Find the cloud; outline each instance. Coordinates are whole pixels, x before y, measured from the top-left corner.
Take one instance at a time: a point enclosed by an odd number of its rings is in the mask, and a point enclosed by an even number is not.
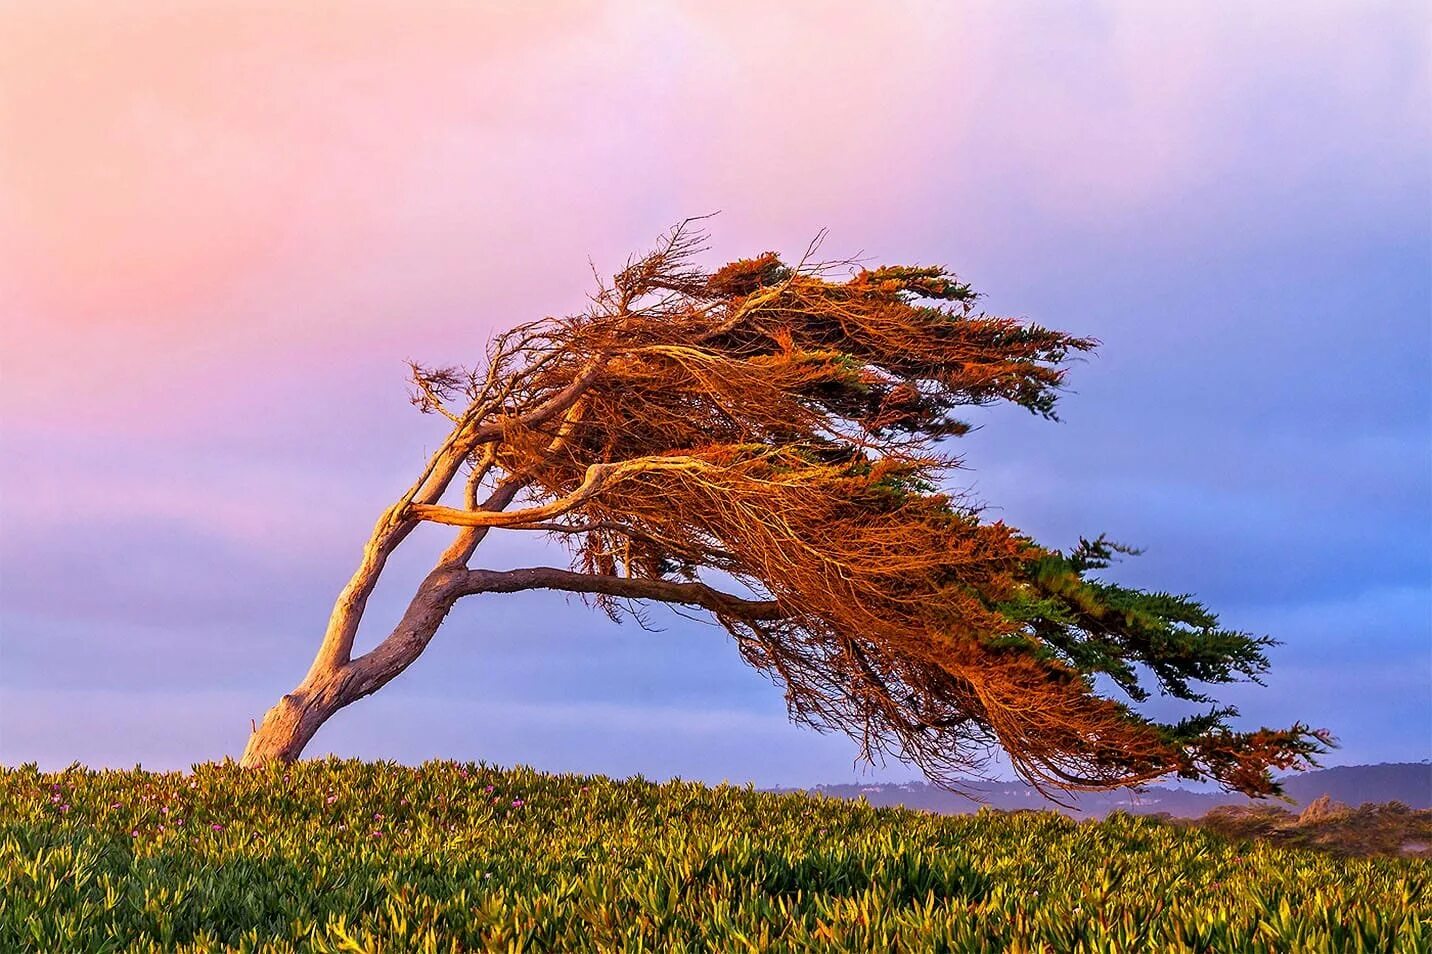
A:
[[[470,361],[493,328],[582,307],[589,258],[607,272],[678,217],[718,209],[715,258],[777,248],[797,255],[820,226],[832,228],[824,253],[951,264],[988,294],[988,307],[1105,339],[1099,358],[1075,368],[1061,426],[992,411],[960,446],[990,511],[1060,546],[1100,529],[1150,549],[1117,571],[1144,584],[1199,591],[1234,623],[1288,637],[1278,681],[1257,699],[1271,721],[1287,721],[1340,664],[1364,681],[1365,698],[1342,694],[1327,705],[1366,751],[1422,757],[1426,740],[1390,730],[1389,712],[1425,725],[1429,697],[1400,698],[1375,659],[1426,665],[1432,405],[1428,107],[1432,78],[1421,5],[1165,4],[761,5],[166,4],[63,2],[0,11],[0,141],[25,145],[0,153],[0,637],[7,691],[45,693],[49,753],[220,753],[219,737],[295,679],[369,525],[442,435],[404,403],[401,360]],[[664,641],[609,627],[577,604],[549,596],[465,605],[435,648],[445,665],[421,664],[392,689],[406,704],[365,701],[333,745],[411,758],[442,744],[482,751],[483,737],[439,730],[422,694],[449,699],[470,683],[514,706],[628,706],[659,724],[688,697],[699,712],[750,711],[780,699],[718,639],[675,622]],[[801,764],[795,734],[768,752],[690,723],[668,744],[607,713],[617,727],[583,751],[570,724],[548,721],[510,744],[566,764],[669,766],[746,757],[753,774]],[[371,640],[399,611],[436,538],[415,538],[375,601]],[[149,750],[133,741],[197,685],[227,687],[184,703],[211,714]],[[87,686],[124,731],[94,734]],[[499,546],[494,561],[549,557]]]

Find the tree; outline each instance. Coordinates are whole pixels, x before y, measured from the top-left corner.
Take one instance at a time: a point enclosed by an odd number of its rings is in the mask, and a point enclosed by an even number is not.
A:
[[[1096,342],[974,310],[977,294],[942,267],[853,268],[853,262],[786,265],[772,252],[706,273],[696,265],[705,239],[688,221],[598,289],[584,313],[525,324],[497,336],[476,369],[412,367],[415,404],[450,421],[451,431],[411,487],[379,517],[355,573],[339,595],[311,670],[268,713],[247,742],[244,765],[294,760],[329,715],[384,686],[420,656],[458,598],[541,588],[583,594],[614,617],[649,601],[699,608],[727,629],[744,659],[783,687],[791,718],[822,730],[847,731],[868,759],[895,756],[947,785],[980,769],[1002,748],[1022,778],[1042,787],[1097,789],[1139,783],[1172,773],[1260,796],[1277,791],[1270,770],[1305,766],[1330,740],[1307,726],[1239,732],[1199,686],[1259,678],[1271,640],[1221,628],[1215,615],[1191,597],[1140,591],[1095,576],[1123,549],[1099,536],[1063,553],[1040,545],[939,484],[960,461],[940,449],[969,426],[953,415],[963,406],[1010,402],[1051,420],[1068,359]],[[423,521],[456,529],[392,632],[368,653],[352,655],[359,622],[390,553]],[[570,567],[472,568],[474,553],[494,529],[549,534],[570,551]],[[1158,723],[1133,708],[1149,696],[1145,683],[1174,698],[1210,704],[1210,711],[1173,723]]]

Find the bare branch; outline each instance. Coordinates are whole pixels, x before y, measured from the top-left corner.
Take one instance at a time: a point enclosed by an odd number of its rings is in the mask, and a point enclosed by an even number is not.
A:
[[[717,590],[703,583],[617,577],[578,573],[551,567],[533,567],[503,571],[480,569],[469,570],[454,586],[459,595],[514,592],[532,589],[545,589],[700,606],[720,616],[743,620],[777,620],[785,616],[778,603],[772,600],[749,600]]]
[[[694,470],[709,466],[708,462],[693,457],[673,456],[641,458],[608,464],[593,464],[587,467],[583,481],[570,494],[540,506],[509,512],[485,510],[469,511],[436,505],[412,504],[406,512],[415,519],[454,526],[475,527],[500,527],[536,523],[567,513],[598,494],[605,488],[625,478],[641,473],[676,470]]]

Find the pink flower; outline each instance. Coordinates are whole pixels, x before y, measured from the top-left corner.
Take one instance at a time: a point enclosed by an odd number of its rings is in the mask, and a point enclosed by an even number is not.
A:
[[[132,830],[131,833],[131,837],[138,837],[139,833],[138,830]]]
[[[326,803],[331,805],[337,801],[338,796],[334,795],[330,795],[325,799]]]
[[[518,798],[512,801],[512,805],[514,808],[518,808],[522,807],[525,803],[523,799]]]
[[[214,823],[210,826],[213,831],[219,831],[223,830],[224,826],[222,824]]]

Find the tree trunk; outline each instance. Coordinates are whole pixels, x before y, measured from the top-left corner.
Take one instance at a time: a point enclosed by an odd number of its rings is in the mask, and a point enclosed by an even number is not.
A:
[[[266,714],[262,722],[250,736],[239,764],[245,767],[255,767],[271,762],[294,762],[322,724],[334,713],[350,701],[342,690],[346,681],[339,672],[317,678],[312,676],[296,689],[282,697]]]
[[[335,602],[321,645],[307,676],[298,687],[281,698],[254,729],[239,762],[245,767],[294,762],[323,723],[339,709],[377,690],[404,670],[424,650],[457,597],[480,590],[461,588],[469,579],[466,563],[489,530],[487,525],[464,526],[416,592],[397,627],[372,651],[354,660],[350,655],[367,603],[392,552],[420,522],[409,511],[438,504],[453,478],[479,445],[490,445],[503,436],[507,421],[481,424],[473,405],[430,459],[425,471],[403,497],[380,516],[366,545],[359,566]],[[558,415],[568,415],[548,451],[559,447],[580,409],[583,392],[600,373],[607,359],[591,361],[564,389],[517,418],[526,426],[535,427]],[[475,464],[468,488],[468,510],[491,514],[505,509],[527,485],[527,480],[509,474],[479,506],[474,494],[495,460],[490,447],[484,463]]]
[[[256,767],[271,762],[293,763],[324,722],[338,710],[380,688],[407,668],[425,649],[469,577],[467,570],[442,564],[431,572],[419,587],[398,625],[376,649],[358,658],[336,663],[327,639],[307,675],[298,687],[281,698],[266,714],[262,722],[251,735],[239,763],[246,767]],[[354,611],[341,602],[330,625],[329,633],[343,631],[343,615]],[[341,649],[344,657],[351,642],[351,634]],[[346,627],[350,634],[357,626]]]

